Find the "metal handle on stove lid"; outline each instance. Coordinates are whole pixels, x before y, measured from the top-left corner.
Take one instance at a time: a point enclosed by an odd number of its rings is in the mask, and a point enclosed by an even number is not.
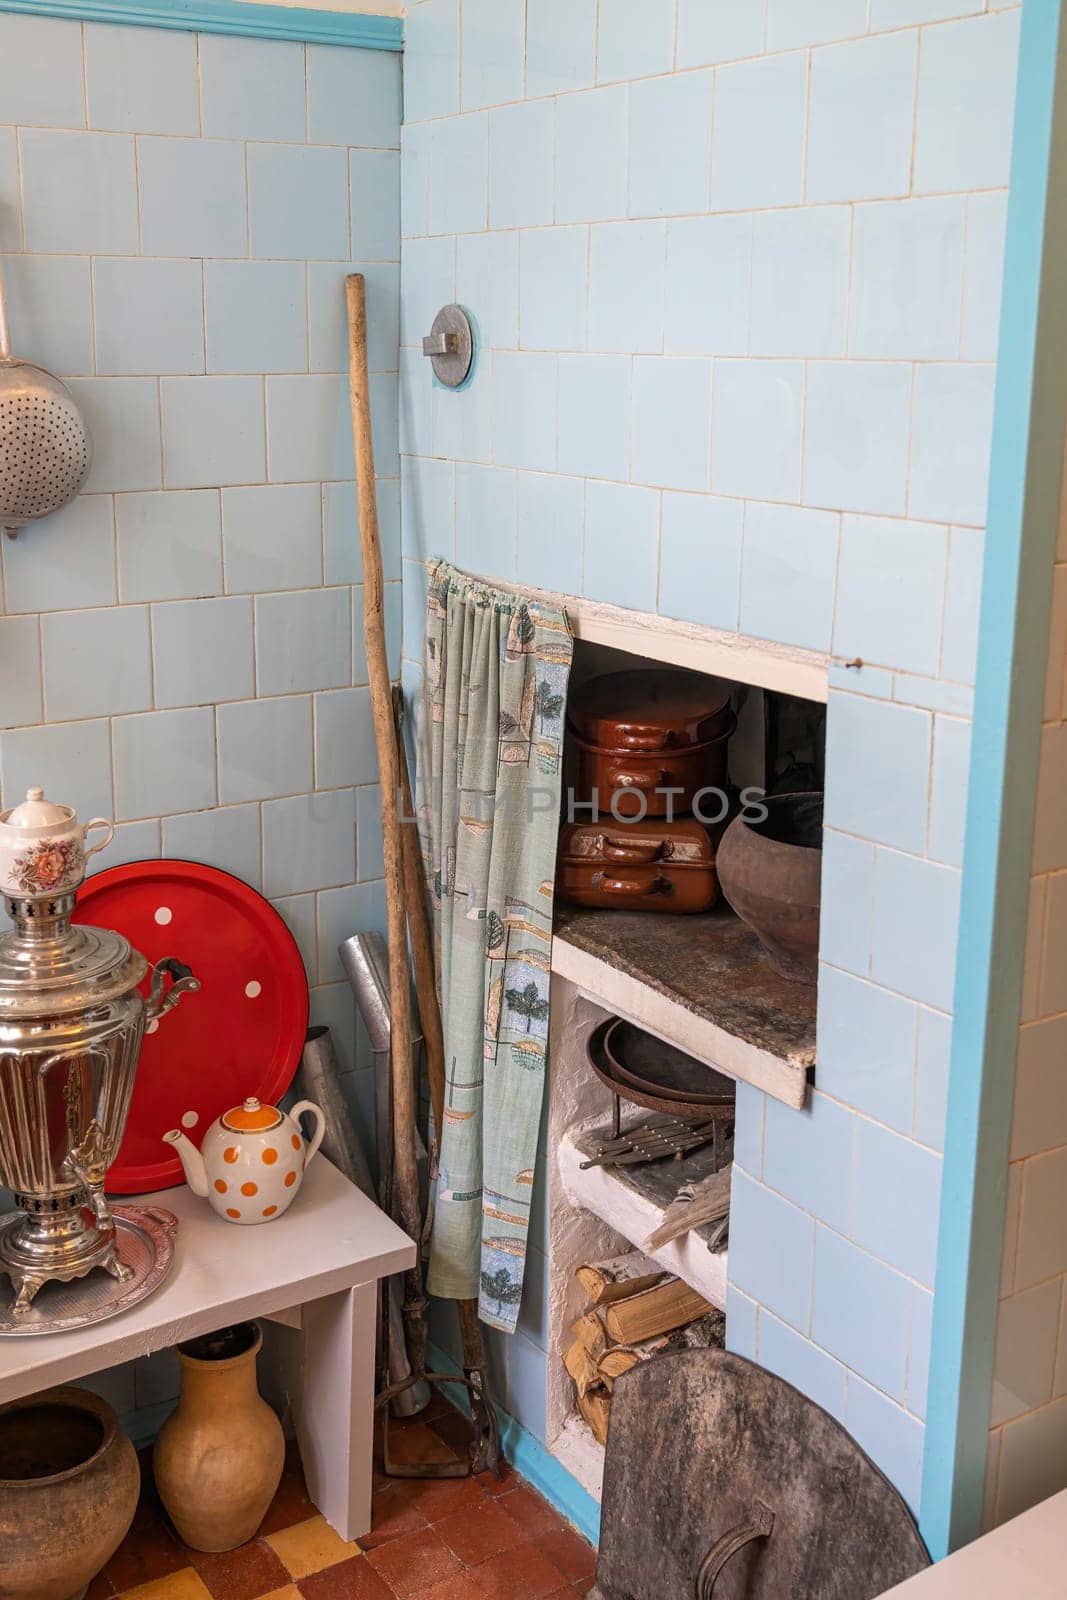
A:
[[[751,1520],[734,1528],[720,1537],[707,1553],[697,1575],[695,1583],[695,1600],[712,1600],[717,1579],[728,1562],[746,1546],[757,1539],[771,1537],[775,1522],[775,1515],[764,1503],[756,1501],[753,1507]]]
[[[163,958],[154,965],[149,996],[146,1007],[146,1022],[157,1021],[178,1003],[183,994],[200,990],[200,980],[193,975],[192,969],[175,958]],[[170,987],[165,989],[165,980],[168,975],[171,979]]]

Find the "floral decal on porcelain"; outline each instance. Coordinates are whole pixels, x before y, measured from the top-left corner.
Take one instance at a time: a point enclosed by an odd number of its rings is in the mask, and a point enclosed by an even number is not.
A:
[[[79,881],[85,865],[85,855],[78,839],[68,837],[42,841],[14,860],[13,874],[20,890],[30,894],[43,891],[52,892],[69,883]]]

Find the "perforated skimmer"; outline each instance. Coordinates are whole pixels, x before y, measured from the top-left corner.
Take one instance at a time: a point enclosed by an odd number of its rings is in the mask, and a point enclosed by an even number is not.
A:
[[[37,365],[12,356],[2,275],[0,275],[0,525],[14,538],[21,526],[52,514],[73,499],[83,487],[91,463],[92,445],[84,420],[68,388],[51,373]]]

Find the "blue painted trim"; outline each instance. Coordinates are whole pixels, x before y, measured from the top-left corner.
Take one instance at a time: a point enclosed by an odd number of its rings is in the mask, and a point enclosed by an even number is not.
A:
[[[537,1438],[494,1402],[500,1426],[503,1452],[519,1473],[573,1525],[591,1544],[598,1545],[600,1534],[600,1504],[562,1465]],[[431,1343],[428,1354],[429,1369],[440,1373],[460,1373],[459,1365],[442,1350]],[[465,1386],[447,1390],[449,1399],[459,1408],[469,1413],[469,1398]]]
[[[0,0],[0,12],[41,15],[79,20],[334,45],[400,52],[403,42],[403,21],[397,18],[321,10],[306,10],[293,6],[245,3],[241,0]]]
[[[935,1560],[980,1533],[988,1433],[1040,727],[1067,406],[1061,377],[1067,365],[1067,64],[1062,25],[1063,0],[1027,0],[1023,8],[996,396],[963,879],[922,1495],[921,1529]]]

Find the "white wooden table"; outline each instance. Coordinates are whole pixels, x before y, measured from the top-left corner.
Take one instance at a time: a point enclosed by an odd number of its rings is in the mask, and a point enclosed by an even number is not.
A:
[[[359,1538],[371,1527],[372,1447],[377,1281],[413,1265],[416,1246],[401,1230],[320,1154],[309,1168],[299,1195],[283,1218],[256,1227],[227,1223],[184,1186],[129,1200],[129,1204],[157,1204],[178,1216],[174,1265],[166,1281],[140,1305],[105,1322],[64,1334],[0,1339],[0,1403],[93,1374],[238,1321],[256,1317],[276,1320],[300,1332],[294,1341],[297,1436],[311,1499],[344,1540]]]

